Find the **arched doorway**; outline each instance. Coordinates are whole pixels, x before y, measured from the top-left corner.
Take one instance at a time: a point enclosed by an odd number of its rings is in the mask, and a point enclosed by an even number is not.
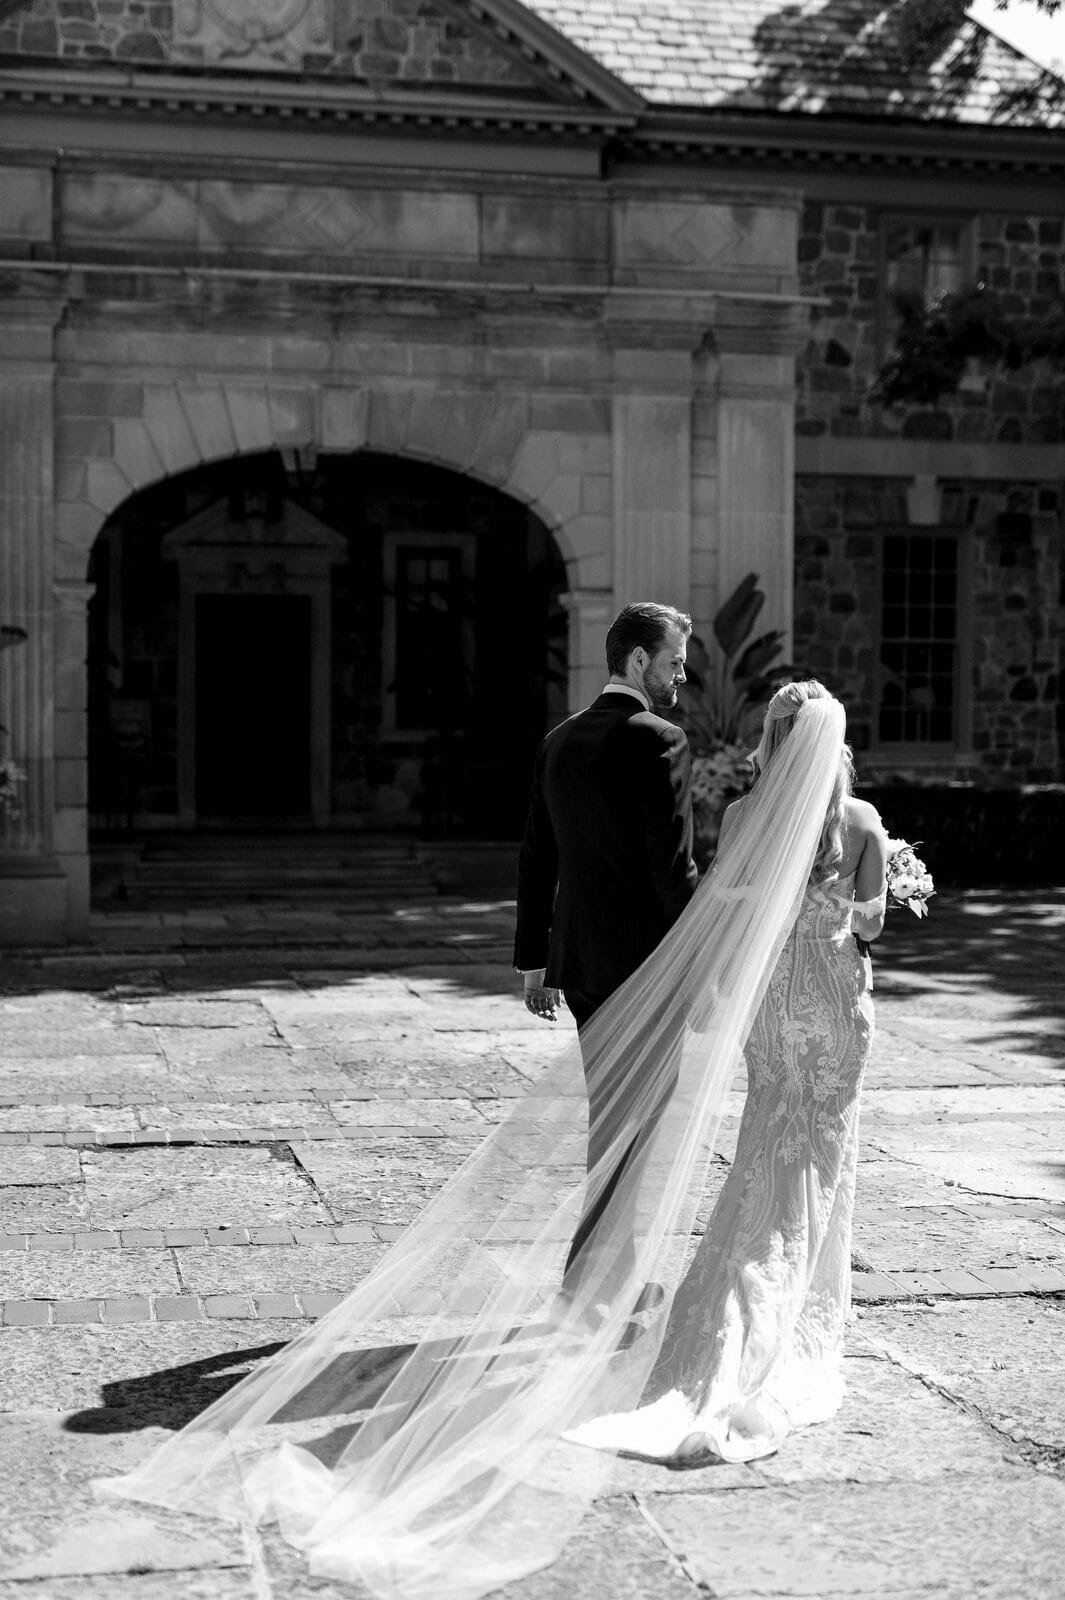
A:
[[[545,731],[566,713],[565,567],[554,539],[538,517],[513,499],[456,471],[367,452],[287,461],[275,452],[210,464],[141,490],[114,512],[95,543],[90,569],[90,809],[93,826],[113,836],[166,829],[345,828],[363,831],[415,831],[430,837],[513,838],[521,831],[533,751]]]

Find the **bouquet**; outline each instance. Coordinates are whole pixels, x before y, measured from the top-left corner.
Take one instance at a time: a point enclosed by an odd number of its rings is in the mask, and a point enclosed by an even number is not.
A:
[[[705,805],[715,810],[722,809],[730,798],[744,794],[750,787],[753,770],[749,755],[741,744],[723,744],[711,753],[697,755],[692,758],[692,798],[695,805]]]
[[[707,867],[717,844],[721,820],[727,804],[750,788],[753,772],[749,757],[742,744],[724,743],[709,753],[695,755],[692,759],[692,801],[695,830],[694,854],[701,870]]]
[[[916,854],[917,846],[900,839],[888,839],[887,888],[889,906],[906,907],[919,919],[927,915],[927,902],[935,892],[933,879],[924,862]]]

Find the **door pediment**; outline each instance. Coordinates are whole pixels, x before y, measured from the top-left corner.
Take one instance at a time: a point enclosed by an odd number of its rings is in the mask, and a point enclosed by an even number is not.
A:
[[[253,503],[243,517],[231,518],[227,501],[219,500],[169,532],[162,541],[163,557],[179,563],[184,587],[192,589],[204,588],[270,592],[301,591],[308,580],[326,580],[332,567],[347,558],[346,538],[295,503],[285,500],[278,519],[270,520]]]

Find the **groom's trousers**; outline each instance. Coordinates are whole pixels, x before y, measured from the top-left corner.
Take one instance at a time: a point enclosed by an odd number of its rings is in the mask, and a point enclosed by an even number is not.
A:
[[[580,1257],[591,1240],[623,1176],[633,1171],[647,1151],[652,1134],[666,1108],[676,1078],[665,1084],[657,1105],[652,1108],[639,1131],[619,1158],[616,1166],[597,1194],[588,1197],[565,1263],[563,1282],[580,1268]],[[580,1035],[590,1019],[609,996],[590,994],[566,988],[563,996],[574,1018]],[[598,1124],[597,1107],[590,1092],[589,1102],[588,1171],[597,1165]],[[616,1263],[619,1274],[624,1277],[631,1270],[635,1255],[634,1246],[630,1244]]]

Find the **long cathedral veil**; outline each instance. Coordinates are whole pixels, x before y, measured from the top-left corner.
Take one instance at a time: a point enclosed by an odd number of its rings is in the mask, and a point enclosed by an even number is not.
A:
[[[611,1458],[562,1439],[564,1431],[593,1416],[635,1409],[655,1366],[673,1293],[685,1270],[696,1210],[741,1049],[811,873],[842,750],[845,717],[838,701],[823,699],[804,703],[787,738],[766,766],[711,873],[663,943],[593,1018],[580,1043],[572,1043],[493,1130],[363,1282],[336,1308],[159,1448],[129,1475],[101,1486],[109,1494],[241,1521],[275,1521],[317,1574],[361,1582],[380,1600],[472,1600],[553,1561],[610,1473]],[[585,1191],[586,1108],[590,1097],[599,1112],[589,1192],[602,1192],[624,1153],[639,1144],[560,1298],[561,1268]],[[657,1312],[640,1310],[641,1289],[652,1281],[666,1290]]]

